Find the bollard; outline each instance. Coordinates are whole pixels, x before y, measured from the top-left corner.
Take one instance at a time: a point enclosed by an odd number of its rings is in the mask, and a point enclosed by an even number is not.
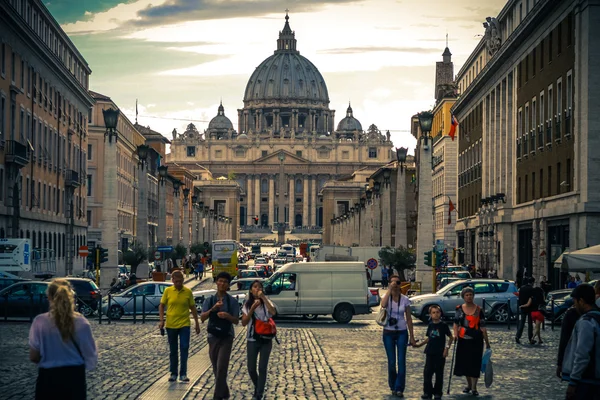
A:
[[[507,326],[507,330],[508,330],[512,329],[510,328],[512,316],[511,299],[510,301],[510,297],[507,302],[507,313],[508,317]]]
[[[142,323],[145,324],[146,311],[145,306],[146,304],[145,299],[146,301],[146,296],[144,293],[142,296],[143,305],[142,303]]]
[[[98,320],[100,326],[102,323],[102,297],[103,297],[101,293],[100,292],[99,302],[97,308],[98,316]]]
[[[8,293],[3,297],[5,297],[4,318],[5,322],[8,318],[8,309],[9,309],[8,305],[8,301],[9,297]]]
[[[551,330],[554,331],[555,320],[554,309],[555,311],[554,304],[554,299],[552,296],[551,301]]]
[[[136,318],[137,316],[137,296],[135,293],[133,296],[133,324],[136,324],[137,320]]]
[[[29,316],[30,322],[34,321],[33,320],[33,303],[34,305],[33,299],[33,295],[34,294],[30,293],[30,299]]]
[[[111,313],[110,315],[111,303],[112,297],[110,293],[108,294],[107,311],[107,316],[108,322],[107,322],[110,326],[111,322]]]

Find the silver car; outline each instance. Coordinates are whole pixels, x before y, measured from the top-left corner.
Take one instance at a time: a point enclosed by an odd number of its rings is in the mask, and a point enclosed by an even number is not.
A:
[[[518,299],[515,293],[518,291],[513,281],[494,279],[469,279],[452,282],[435,293],[415,296],[411,297],[411,312],[413,316],[420,319],[426,323],[429,319],[429,307],[432,305],[437,305],[441,307],[444,318],[454,318],[456,308],[464,302],[460,295],[463,288],[469,286],[473,288],[475,293],[475,303],[482,307],[487,320],[502,322],[508,321],[509,315],[508,303],[513,316],[517,314],[517,307]]]
[[[253,282],[257,280],[262,281],[265,279],[259,278],[242,278],[232,280],[230,286],[229,294],[237,299],[241,313],[242,308],[246,300],[246,297]],[[217,293],[216,289],[209,289],[192,292],[194,297],[197,309],[200,311],[205,300],[206,300]]]
[[[102,313],[113,319],[119,319],[124,315],[134,315],[134,309],[137,315],[147,314],[145,315],[158,315],[158,310],[161,298],[166,288],[173,285],[171,282],[143,282],[127,289],[121,293],[112,295],[110,309],[108,306],[108,298],[104,297],[102,303]]]

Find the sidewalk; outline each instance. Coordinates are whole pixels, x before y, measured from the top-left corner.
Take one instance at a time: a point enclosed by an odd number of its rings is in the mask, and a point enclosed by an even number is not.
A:
[[[210,279],[212,280],[212,271],[208,271],[201,280],[196,280],[193,275],[194,274],[190,274],[190,277],[184,279],[184,284],[187,288],[192,289],[196,286]]]

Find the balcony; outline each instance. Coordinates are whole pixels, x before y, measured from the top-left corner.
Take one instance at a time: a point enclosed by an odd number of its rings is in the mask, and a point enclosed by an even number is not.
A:
[[[552,139],[552,127],[551,122],[549,119],[546,124],[547,124],[546,129],[546,145],[550,145],[551,147]]]
[[[73,170],[66,170],[65,179],[65,186],[67,187],[71,187],[76,188],[80,186],[79,175],[77,171]]]
[[[538,134],[538,149],[539,151],[543,151],[544,147],[543,127],[543,126],[544,125],[539,125],[537,129]]]
[[[571,138],[572,127],[571,125],[572,121],[571,114],[571,110],[570,108],[567,110],[565,110],[565,136],[566,140]]]
[[[561,119],[560,115],[556,115],[555,118],[555,141],[558,143],[562,142],[561,141]]]
[[[8,163],[16,164],[19,168],[26,166],[29,162],[29,150],[26,145],[14,140],[7,140],[6,142],[5,155],[7,164]]]

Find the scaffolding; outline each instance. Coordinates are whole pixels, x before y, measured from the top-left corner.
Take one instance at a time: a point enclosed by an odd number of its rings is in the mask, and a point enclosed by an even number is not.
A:
[[[32,254],[32,272],[36,278],[41,278],[46,279],[51,278],[56,275],[56,259],[55,250],[43,248],[33,249]]]

